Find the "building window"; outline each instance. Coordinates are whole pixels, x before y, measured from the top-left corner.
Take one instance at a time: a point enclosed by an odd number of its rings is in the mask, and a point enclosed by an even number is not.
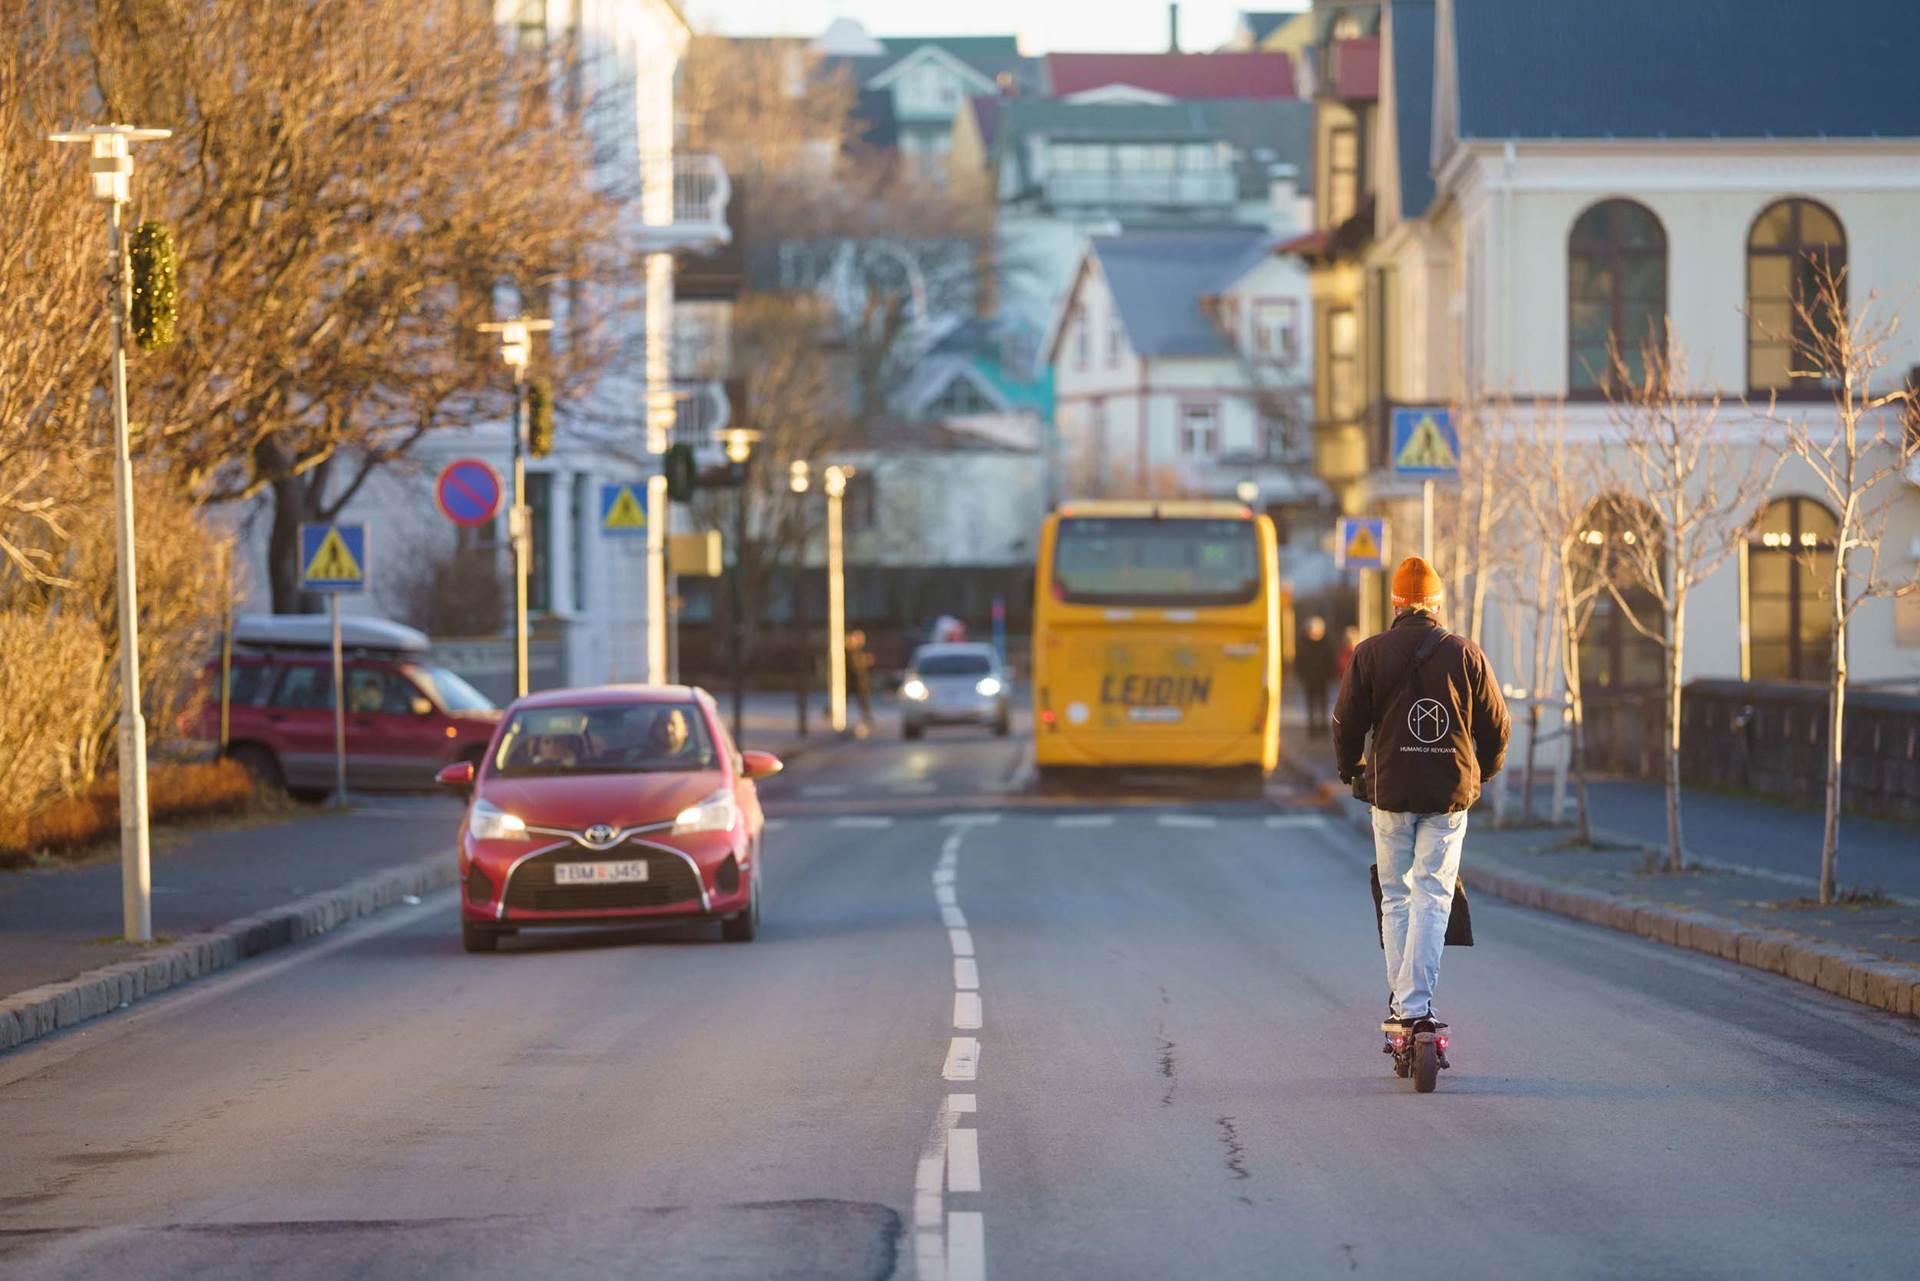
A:
[[[847,480],[843,501],[843,511],[846,528],[852,531],[865,532],[874,530],[878,523],[877,479],[869,472],[857,472]]]
[[[1328,136],[1327,212],[1326,225],[1336,226],[1352,218],[1358,209],[1360,153],[1358,130],[1349,124],[1332,127]]]
[[[1119,367],[1124,343],[1124,326],[1117,306],[1110,314],[1107,332],[1106,361],[1109,368]]]
[[[1083,306],[1076,311],[1073,317],[1075,365],[1077,369],[1086,370],[1091,366],[1091,327],[1089,314]]]
[[[1649,559],[1637,549],[1637,542],[1658,526],[1658,520],[1645,505],[1617,494],[1599,498],[1589,509],[1580,531],[1576,572],[1591,583],[1596,577],[1612,581],[1612,588],[1598,591],[1591,618],[1579,644],[1583,686],[1593,690],[1646,689],[1662,684],[1664,652],[1660,643],[1634,627],[1633,619],[1657,629],[1661,610],[1637,569]],[[1631,611],[1621,609],[1622,600]]]
[[[1835,324],[1844,323],[1844,285],[1842,281],[1842,316],[1828,315],[1819,302],[1825,275],[1844,272],[1847,258],[1846,236],[1835,214],[1811,199],[1781,199],[1762,212],[1753,225],[1747,245],[1748,369],[1750,389],[1762,392],[1802,391],[1819,392],[1830,384],[1819,352],[1820,340],[1833,336]]]
[[[1629,376],[1637,381],[1644,376],[1647,347],[1665,350],[1667,285],[1666,238],[1660,222],[1649,209],[1631,200],[1613,199],[1592,206],[1574,223],[1569,240],[1569,389],[1575,393],[1604,393],[1612,381],[1612,353],[1616,347]]]
[[[1354,310],[1343,308],[1329,312],[1327,322],[1328,411],[1333,422],[1347,422],[1357,417],[1360,411],[1358,372],[1358,323]]]
[[[588,572],[589,550],[597,535],[598,512],[593,478],[585,473],[575,473],[572,479],[572,527],[570,605],[573,611],[582,613],[588,606]]]
[[[1750,653],[1750,676],[1756,680],[1809,681],[1826,679],[1832,655],[1833,636],[1830,604],[1822,590],[1832,579],[1837,521],[1827,508],[1811,498],[1791,497],[1774,500],[1763,512],[1749,543],[1748,576]]]
[[[995,412],[996,406],[984,395],[971,377],[957,372],[930,406],[936,418],[942,418]]]
[[[1219,452],[1219,432],[1218,407],[1211,403],[1186,403],[1180,408],[1179,447],[1182,454],[1212,457]]]
[[[531,516],[531,559],[529,568],[528,607],[532,612],[549,612],[552,608],[552,558],[551,553],[553,476],[549,473],[530,473],[527,477],[528,491],[527,500]]]
[[[1253,343],[1256,355],[1263,362],[1284,365],[1294,364],[1298,356],[1298,303],[1291,299],[1263,299],[1255,302],[1252,309]]]

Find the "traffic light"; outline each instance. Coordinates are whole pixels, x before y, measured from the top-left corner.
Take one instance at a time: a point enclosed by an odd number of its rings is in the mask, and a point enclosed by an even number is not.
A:
[[[696,467],[693,448],[690,444],[684,442],[671,445],[667,451],[664,460],[664,471],[670,501],[686,503],[691,501],[696,487]]]
[[[547,380],[535,377],[527,386],[528,412],[528,438],[530,455],[538,459],[548,457],[552,452],[554,444],[554,418],[552,388]]]

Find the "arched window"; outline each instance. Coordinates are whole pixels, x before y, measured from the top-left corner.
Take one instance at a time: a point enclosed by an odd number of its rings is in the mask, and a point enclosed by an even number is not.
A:
[[[1641,624],[1657,628],[1661,609],[1639,572],[1647,557],[1638,554],[1641,539],[1660,526],[1657,518],[1646,506],[1622,495],[1605,495],[1593,503],[1582,523],[1578,572],[1592,582],[1595,575],[1609,580]],[[1663,651],[1660,644],[1636,628],[1611,591],[1602,588],[1595,598],[1592,616],[1580,641],[1581,684],[1588,690],[1646,689],[1663,683]]]
[[[1666,238],[1659,220],[1649,209],[1631,200],[1611,199],[1588,208],[1575,223],[1569,237],[1569,389],[1572,394],[1604,392],[1611,381],[1610,341],[1616,344],[1631,376],[1638,378],[1645,372],[1644,349],[1651,343],[1663,351],[1666,340],[1667,285]]]
[[[1749,670],[1754,680],[1812,681],[1825,679],[1833,644],[1830,607],[1823,593],[1831,580],[1837,522],[1826,506],[1811,498],[1790,497],[1773,500],[1761,514],[1748,548]]]
[[[1843,318],[1831,315],[1818,305],[1822,279],[1828,270],[1838,273],[1845,269],[1847,250],[1844,232],[1837,217],[1824,206],[1805,198],[1790,198],[1767,207],[1754,222],[1747,245],[1748,367],[1750,389],[1763,392],[1820,392],[1827,384],[1812,339],[1829,332]],[[1796,313],[1796,304],[1808,309],[1809,314]]]

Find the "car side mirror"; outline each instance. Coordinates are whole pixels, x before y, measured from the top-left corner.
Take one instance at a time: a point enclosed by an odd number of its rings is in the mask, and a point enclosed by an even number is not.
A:
[[[474,783],[476,775],[476,767],[472,761],[458,761],[441,768],[436,775],[436,782],[441,785],[454,788],[471,788]]]
[[[785,765],[779,758],[768,752],[751,750],[742,752],[741,756],[745,777],[752,781],[772,776],[782,771]]]
[[[435,711],[434,706],[430,700],[423,696],[415,696],[410,703],[410,710],[413,715],[422,717],[430,715]]]

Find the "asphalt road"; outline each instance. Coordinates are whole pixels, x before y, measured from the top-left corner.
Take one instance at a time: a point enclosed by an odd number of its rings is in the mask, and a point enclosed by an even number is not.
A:
[[[460,953],[451,895],[390,913],[0,1059],[0,1277],[367,1276],[1106,1278],[1328,1276],[1782,1277],[1911,1275],[1914,1189],[1920,1182],[1920,1038],[1913,1026],[1749,970],[1485,900],[1474,907],[1481,947],[1450,954],[1440,992],[1456,1065],[1433,1096],[1416,1096],[1377,1050],[1383,987],[1359,843],[1277,791],[1265,804],[1118,788],[1095,796],[1035,797],[1023,792],[1019,740],[938,730],[920,744],[881,739],[815,751],[767,788],[769,902],[761,941],[728,946],[699,931],[516,938],[488,957]]]

